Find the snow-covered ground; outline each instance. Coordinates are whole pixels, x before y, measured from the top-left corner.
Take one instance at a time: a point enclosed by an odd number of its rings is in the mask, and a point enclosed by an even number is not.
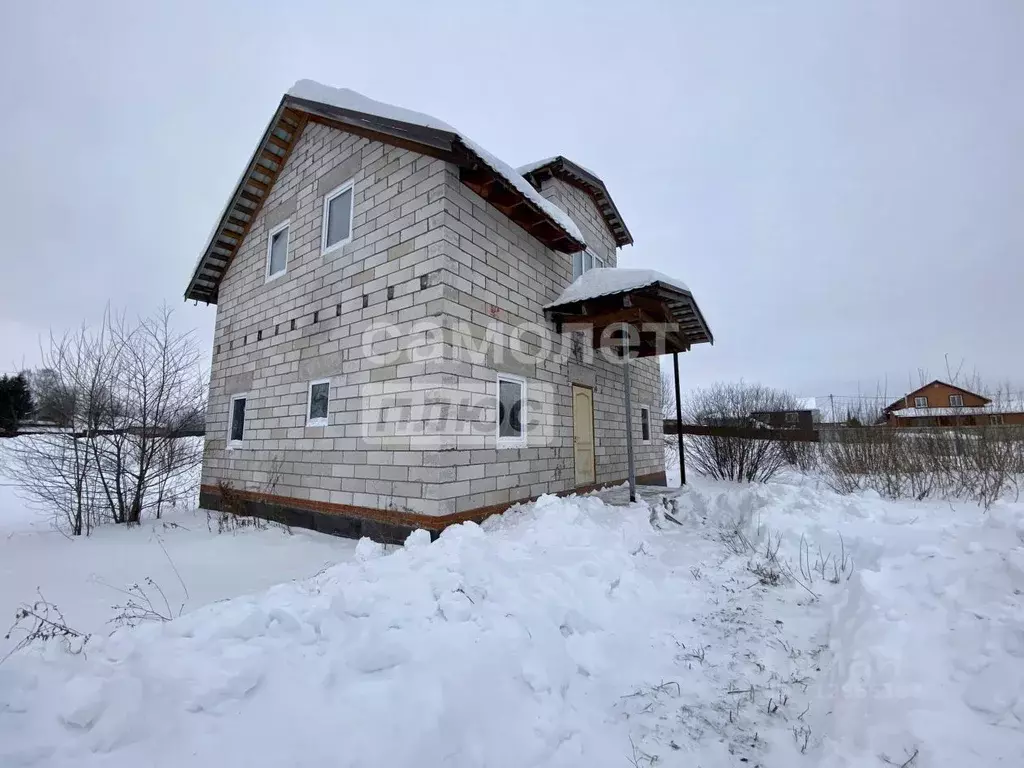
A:
[[[38,600],[40,595],[60,609],[69,626],[84,633],[103,636],[115,629],[110,623],[130,600],[144,601],[143,595],[125,595],[124,590],[136,583],[154,602],[154,607],[167,616],[187,612],[216,601],[262,590],[287,580],[305,579],[334,564],[351,559],[356,542],[298,529],[267,527],[264,531],[247,528],[218,534],[218,519],[202,511],[173,509],[158,521],[150,520],[133,529],[115,525],[99,526],[90,537],[68,537],[54,529],[48,518],[31,509],[15,494],[15,489],[0,474],[0,660],[24,636],[16,631],[8,640],[3,637],[20,605]]]
[[[196,609],[172,622],[148,624],[91,639],[83,654],[69,654],[58,644],[19,652],[0,666],[0,766],[352,765],[556,766],[867,766],[908,763],[914,766],[1017,766],[1024,762],[1024,503],[999,503],[988,512],[968,504],[888,502],[871,495],[840,497],[807,480],[744,487],[698,480],[665,506],[649,490],[643,503],[623,507],[624,491],[564,500],[547,497],[484,523],[451,527],[433,544],[422,531],[391,554],[364,540],[351,559],[316,576]]]

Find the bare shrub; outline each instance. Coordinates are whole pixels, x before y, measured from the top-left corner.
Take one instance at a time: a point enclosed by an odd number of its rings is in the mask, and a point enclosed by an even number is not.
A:
[[[127,596],[126,602],[112,607],[118,613],[109,621],[116,626],[135,627],[141,623],[149,621],[167,622],[181,615],[184,609],[185,603],[181,603],[174,611],[163,589],[151,577],[145,577],[143,585],[135,583],[120,591]]]
[[[217,512],[207,511],[207,524],[210,531],[215,529],[217,533],[234,533],[245,529],[266,530],[272,527],[280,529],[289,534],[293,533],[291,527],[282,520],[271,514],[266,517],[251,515],[246,505],[246,499],[230,482],[221,481],[218,486],[221,503],[221,509]]]
[[[700,473],[717,479],[754,482],[764,482],[771,478],[788,463],[781,442],[743,438],[700,435],[689,435],[686,444],[688,462]],[[716,427],[743,427],[752,426],[752,413],[794,410],[796,405],[795,399],[787,393],[760,385],[741,383],[735,384],[719,384],[693,392],[683,408],[684,419],[698,425]]]
[[[872,489],[885,498],[914,498],[919,500],[931,497],[971,499],[987,507],[997,499],[1008,494],[1018,495],[1020,479],[1024,474],[1024,428],[988,425],[967,427],[896,428],[887,426],[838,430],[819,445],[821,469],[828,484],[841,494]]]
[[[5,635],[5,640],[9,640],[12,636],[19,633],[23,636],[0,662],[4,661],[14,653],[37,642],[46,642],[53,639],[59,639],[68,653],[81,653],[91,636],[69,627],[62,613],[56,605],[47,601],[37,589],[38,599],[30,604],[26,603],[19,607],[15,614],[14,622]]]

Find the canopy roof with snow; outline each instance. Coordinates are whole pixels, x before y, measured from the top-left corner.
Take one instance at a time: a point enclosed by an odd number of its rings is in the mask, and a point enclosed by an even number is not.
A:
[[[631,324],[639,333],[641,346],[633,351],[636,356],[643,357],[687,350],[695,343],[713,343],[713,336],[689,288],[681,281],[654,270],[613,268],[596,268],[587,271],[566,288],[556,300],[544,307],[545,316],[556,323],[560,331],[565,325],[580,325],[590,329],[592,347],[601,346],[603,331],[608,327],[624,323]],[[674,328],[661,336],[658,326],[664,325]]]
[[[562,156],[556,156],[522,166],[515,170],[537,187],[545,178],[556,177],[586,192],[592,199],[604,218],[605,222],[615,239],[616,245],[620,247],[634,243],[633,239],[617,207],[611,197],[603,181],[594,173],[588,169],[573,162]]]
[[[453,127],[433,117],[368,98],[352,90],[333,88],[306,79],[296,83],[283,97],[225,207],[197,263],[184,297],[216,304],[220,281],[246,236],[308,121],[323,123],[344,131],[439,158],[459,166],[461,181],[551,249],[571,254],[587,247],[582,234],[570,217],[543,196],[518,172]]]

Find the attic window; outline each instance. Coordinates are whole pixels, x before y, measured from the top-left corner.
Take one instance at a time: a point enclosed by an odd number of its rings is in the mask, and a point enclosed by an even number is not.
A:
[[[572,255],[573,262],[573,279],[574,281],[584,273],[593,268],[604,268],[606,265],[605,261],[591,251],[587,250],[585,251],[577,252]]]
[[[322,233],[322,253],[326,254],[352,241],[352,223],[354,203],[354,194],[353,181],[349,180],[326,195],[324,202]]]
[[[289,221],[286,220],[273,229],[269,235],[267,255],[267,268],[266,281],[272,280],[284,274],[286,270],[289,234]]]
[[[963,406],[963,396],[960,394],[949,394],[949,403],[950,407],[958,408]]]
[[[914,406],[916,408],[928,408],[928,402],[927,397],[923,396],[916,396]]]

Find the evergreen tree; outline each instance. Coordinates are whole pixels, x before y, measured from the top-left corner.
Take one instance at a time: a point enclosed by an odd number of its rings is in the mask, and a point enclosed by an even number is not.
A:
[[[7,434],[16,434],[19,424],[33,411],[33,404],[28,382],[24,373],[13,376],[5,375],[0,377],[0,433]]]

